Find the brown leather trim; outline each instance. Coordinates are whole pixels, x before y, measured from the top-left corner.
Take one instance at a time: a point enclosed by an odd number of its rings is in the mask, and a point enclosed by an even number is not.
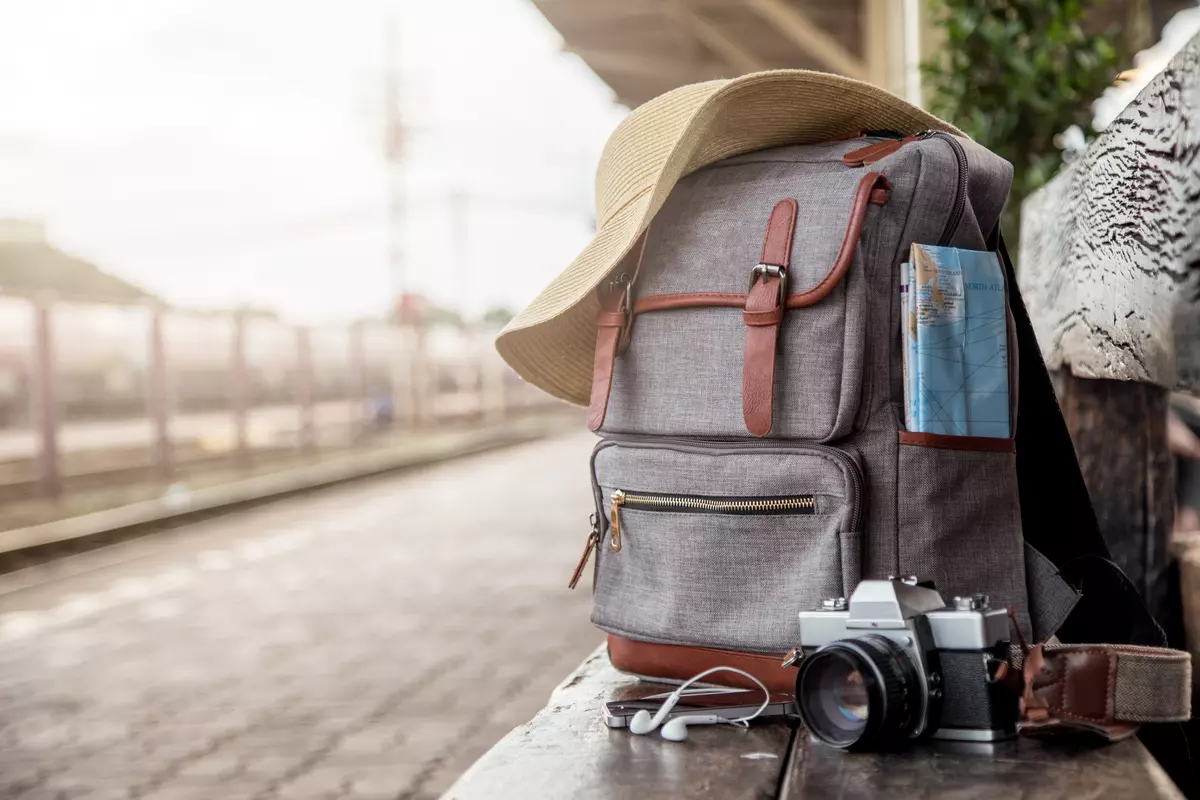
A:
[[[871,165],[895,152],[905,145],[918,140],[915,136],[910,136],[897,140],[890,140],[883,142],[871,144],[845,153],[842,158],[844,164],[849,167],[859,167]]]
[[[742,400],[743,417],[748,432],[755,436],[767,436],[772,425],[775,365],[780,325],[783,319],[786,285],[786,274],[759,273],[756,266],[750,277],[750,287],[743,313],[743,319],[746,326],[743,367]],[[769,215],[759,264],[778,267],[785,272],[789,264],[798,204],[790,197],[777,202]]]
[[[845,152],[842,157],[843,164],[848,167],[860,167],[865,165],[865,159],[869,157],[877,151],[881,150],[888,147],[892,144],[892,140],[887,141],[871,143],[859,148]]]
[[[589,402],[588,426],[591,431],[598,431],[605,419],[616,357],[627,347],[634,315],[625,307],[626,291],[618,289],[616,282],[606,282],[597,288],[601,308],[597,314],[597,330],[591,391]],[[648,230],[642,234],[636,265],[628,281],[631,292],[640,270],[648,236]]]
[[[874,205],[882,206],[886,205],[890,196],[889,191],[885,189],[875,189],[871,191],[869,198],[869,202]]]
[[[779,325],[783,319],[784,308],[780,306],[761,311],[755,311],[743,310],[743,320],[746,325],[751,326],[768,326]]]
[[[787,306],[791,308],[812,305],[824,299],[841,281],[852,262],[865,218],[867,207],[872,191],[877,188],[890,189],[887,179],[882,173],[868,172],[860,179],[852,204],[846,231],[833,265],[824,278],[814,287],[802,293],[789,296]]]
[[[958,436],[900,430],[898,436],[900,444],[956,450],[1015,453],[1015,441],[1009,438]]]
[[[795,199],[786,198],[777,202],[770,213],[760,256],[760,263],[788,268],[790,261],[790,253],[798,208]]]
[[[748,293],[739,293],[695,292],[697,293],[687,293],[652,295],[636,298],[634,306],[634,315],[647,312],[680,308],[717,307],[744,308]]]
[[[873,197],[879,192],[887,194],[890,188],[885,177],[881,173],[869,172],[860,180],[851,209],[851,215],[841,247],[828,273],[817,285],[807,291],[789,294],[785,308],[794,309],[813,305],[824,299],[843,278],[853,259],[868,203],[874,202]],[[636,298],[634,305],[634,315],[647,312],[683,308],[708,307],[745,308],[748,297],[746,293],[696,292],[687,293],[652,295]]]
[[[602,425],[605,418],[614,365],[624,321],[624,315],[618,310],[625,294],[621,291],[610,290],[602,294],[601,307],[597,321],[598,326],[595,349],[592,384],[589,405],[588,428],[596,432]],[[614,317],[619,319],[618,324],[611,324]]]
[[[774,656],[745,653],[709,648],[639,642],[611,634],[606,638],[610,660],[615,669],[641,676],[682,681],[714,666],[727,666],[741,669],[758,678],[773,692],[793,694],[796,669],[781,666],[785,655]],[[756,688],[753,683],[733,673],[716,673],[706,680],[722,685]]]
[[[611,311],[607,310],[603,308],[597,315],[597,327],[612,327],[623,328],[626,322],[626,317],[624,313],[620,311]]]

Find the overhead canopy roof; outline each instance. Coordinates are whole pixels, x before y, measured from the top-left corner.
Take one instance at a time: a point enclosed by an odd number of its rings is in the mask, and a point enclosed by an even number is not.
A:
[[[815,69],[867,80],[919,104],[920,94],[915,62],[936,55],[943,34],[935,21],[934,2],[894,0],[533,0],[535,5],[564,38],[564,48],[579,55],[614,91],[619,102],[632,108],[676,86],[774,68]],[[1165,22],[1178,10],[1195,6],[1196,0],[1152,0],[1148,3],[1133,3],[1128,0],[1098,0],[1087,9],[1085,28],[1095,33],[1119,31],[1122,45],[1130,54],[1155,42]]]
[[[632,108],[668,90],[684,84],[775,68],[815,69],[883,83],[875,73],[878,68],[864,55],[872,35],[864,9],[872,0],[644,0],[533,0],[536,6],[565,39],[565,49],[578,54],[615,92],[619,101]],[[882,0],[898,8],[900,0]],[[897,21],[892,17],[880,24]]]

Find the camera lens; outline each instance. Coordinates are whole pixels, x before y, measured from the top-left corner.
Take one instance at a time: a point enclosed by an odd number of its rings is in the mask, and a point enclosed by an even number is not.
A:
[[[921,685],[911,656],[900,646],[885,637],[872,634],[858,638],[832,642],[804,659],[796,679],[796,700],[803,722],[817,738],[832,746],[842,748],[885,748],[906,741],[918,724],[921,701]]]

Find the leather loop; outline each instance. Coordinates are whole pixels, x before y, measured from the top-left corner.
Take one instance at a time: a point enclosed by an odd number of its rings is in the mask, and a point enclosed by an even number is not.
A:
[[[780,306],[767,311],[751,311],[747,310],[743,311],[743,319],[746,325],[751,326],[762,326],[777,325],[782,322],[784,309]]]
[[[621,311],[610,311],[603,308],[597,315],[597,327],[613,327],[620,328],[624,327],[627,321],[627,317],[625,313]]]

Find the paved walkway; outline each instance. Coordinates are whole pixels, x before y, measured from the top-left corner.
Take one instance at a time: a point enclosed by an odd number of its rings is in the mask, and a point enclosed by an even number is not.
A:
[[[593,437],[573,435],[362,483],[189,526],[0,578],[0,799],[239,798],[433,798],[494,741],[543,705],[552,687],[601,640],[587,622],[588,585],[569,593],[564,586],[585,538],[591,503],[586,461]]]

